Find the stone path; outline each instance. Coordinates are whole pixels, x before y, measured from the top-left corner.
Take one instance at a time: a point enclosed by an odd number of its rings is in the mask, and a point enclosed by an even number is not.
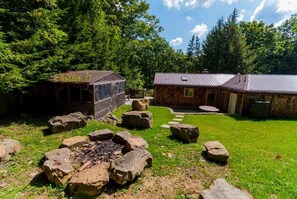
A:
[[[184,117],[184,114],[175,114],[175,119],[174,117],[173,121],[168,122],[168,124],[165,124],[161,125],[161,128],[169,129],[171,125],[178,124],[182,122]]]

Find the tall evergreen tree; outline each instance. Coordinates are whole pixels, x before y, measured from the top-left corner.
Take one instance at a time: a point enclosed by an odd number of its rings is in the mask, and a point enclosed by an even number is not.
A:
[[[229,73],[233,73],[244,72],[247,70],[244,64],[245,49],[245,40],[241,32],[237,23],[238,14],[236,8],[232,13],[225,22],[223,18],[218,21],[216,26],[211,30],[203,44],[203,56],[202,54],[203,65],[211,72],[217,73],[218,72]]]
[[[21,89],[23,87],[45,78],[50,74],[58,70],[60,66],[65,65],[63,62],[63,45],[67,38],[67,35],[61,30],[59,25],[57,25],[63,12],[57,6],[55,0],[27,0],[23,1],[17,0],[2,0],[0,3],[1,10],[0,17],[0,31],[3,32],[3,41],[11,53],[9,60],[9,64],[5,64],[4,71],[2,68],[2,77],[1,90]],[[12,80],[19,81],[16,85],[11,82]]]

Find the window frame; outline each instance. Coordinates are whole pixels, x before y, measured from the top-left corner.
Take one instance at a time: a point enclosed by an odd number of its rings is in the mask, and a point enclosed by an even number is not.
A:
[[[194,88],[184,88],[184,97],[189,98],[193,98],[194,96]],[[191,97],[190,95],[186,95],[186,93],[188,93],[188,94],[191,93],[192,93]],[[189,91],[193,91],[191,92],[189,92]],[[186,91],[188,90],[188,92],[187,92]]]

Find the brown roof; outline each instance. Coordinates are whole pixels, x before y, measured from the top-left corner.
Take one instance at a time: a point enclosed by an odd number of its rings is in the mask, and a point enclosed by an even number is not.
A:
[[[155,73],[154,85],[166,85],[187,86],[196,86],[211,87],[215,87],[220,86],[235,76],[236,75],[228,74],[198,74],[178,73]]]
[[[225,88],[238,91],[252,93],[266,93],[289,94],[297,94],[297,75],[258,75],[252,74],[254,75],[237,75],[224,84],[223,83],[222,88]]]
[[[63,73],[59,73],[54,75],[49,78],[49,81],[53,82],[64,83],[75,83],[79,84],[84,83],[92,83],[96,82],[109,75],[115,72],[111,71],[107,71],[91,70],[82,70],[80,71],[71,71]]]

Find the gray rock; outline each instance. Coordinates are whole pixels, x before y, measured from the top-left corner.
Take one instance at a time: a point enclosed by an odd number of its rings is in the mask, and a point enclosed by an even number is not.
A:
[[[126,145],[128,139],[132,137],[132,135],[127,131],[121,131],[123,132],[118,132],[118,133],[114,135],[113,140],[113,141],[121,144]]]
[[[115,125],[120,121],[118,119],[115,115],[111,114],[107,114],[107,115],[102,117],[102,118],[99,119],[99,121],[110,124]]]
[[[118,184],[123,185],[134,180],[137,176],[140,176],[144,169],[144,168],[149,167],[152,165],[152,156],[148,151],[140,149],[136,149],[138,150],[134,150],[127,153],[122,157],[117,159],[111,164],[110,177],[110,178]]]
[[[138,136],[134,136],[134,137],[127,138],[129,139],[127,140],[126,145],[125,145],[128,151],[139,149],[146,149],[148,148],[148,144],[142,137]]]
[[[113,137],[113,133],[112,131],[108,129],[103,129],[105,130],[100,130],[93,132],[89,134],[88,135],[90,140],[93,141],[97,141],[97,140],[101,141],[111,139]]]
[[[229,154],[225,147],[218,141],[209,141],[204,144],[206,151],[206,158],[211,161],[223,163],[226,163],[229,157]]]
[[[60,147],[60,148],[67,147],[71,149],[73,148],[82,146],[88,139],[88,137],[84,136],[74,136],[76,137],[72,137],[64,140],[63,141]]]
[[[246,192],[242,191],[239,189],[229,184],[223,179],[217,179],[210,188],[209,190],[205,190],[200,193],[200,198],[203,199],[252,199],[252,196]]]
[[[60,116],[56,116],[49,120],[48,123],[49,128],[50,132],[55,133],[57,133],[74,129],[78,128],[85,127],[87,123],[87,116],[84,115],[80,112],[77,112],[66,115]]]
[[[70,157],[70,152],[69,148],[63,148],[59,149],[53,150],[49,152],[48,151],[45,155],[45,159],[47,160],[56,159],[69,159]]]
[[[171,130],[173,136],[187,143],[196,143],[199,135],[199,131],[198,127],[192,125],[186,124],[175,124],[170,127],[170,131]]]
[[[18,141],[11,139],[1,139],[0,142],[0,161],[8,161],[12,155],[14,155],[20,151],[22,147]]]
[[[129,111],[131,112],[127,112],[122,115],[122,125],[126,127],[133,128],[142,129],[151,128],[152,126],[152,115],[150,112],[144,111]]]
[[[75,174],[71,179],[69,183],[69,192],[73,194],[81,194],[90,196],[99,195],[102,191],[103,187],[109,182],[109,175],[108,171],[109,165],[108,163],[102,163],[86,169],[81,171],[80,172]]]
[[[46,175],[49,181],[57,185],[62,185],[66,183],[72,176],[73,175],[75,170],[74,169],[71,165],[70,161],[67,159],[49,159],[51,160],[46,160],[43,167]]]

